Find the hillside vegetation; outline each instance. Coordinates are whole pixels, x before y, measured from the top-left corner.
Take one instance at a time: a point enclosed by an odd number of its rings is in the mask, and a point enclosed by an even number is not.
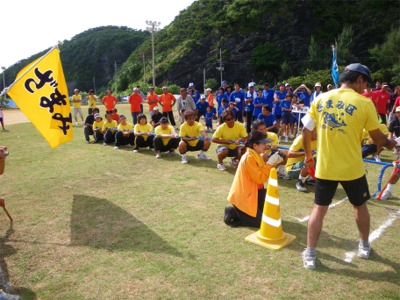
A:
[[[207,80],[218,83],[220,79],[219,65],[221,48],[224,79],[231,83],[237,81],[244,84],[253,79],[257,84],[267,80],[271,84],[290,78],[308,79],[312,82],[321,74],[329,75],[332,54],[331,45],[337,43],[338,63],[342,67],[352,62],[360,62],[369,65],[375,78],[393,84],[400,84],[400,0],[351,0],[347,1],[327,0],[323,1],[313,0],[280,1],[276,0],[198,0],[177,16],[173,22],[155,35],[156,82],[158,86],[173,84],[181,86],[194,81],[200,90],[203,80],[203,74],[205,70]],[[66,79],[71,90],[75,87],[85,90],[95,87],[102,92],[109,86],[117,93],[128,92],[132,86],[138,82],[148,84],[152,83],[151,62],[151,36],[149,32],[138,31],[125,27],[107,26],[88,30],[63,43],[61,53]],[[26,64],[43,53],[39,53],[7,70],[7,77],[13,76]],[[14,78],[6,78],[9,83]]]

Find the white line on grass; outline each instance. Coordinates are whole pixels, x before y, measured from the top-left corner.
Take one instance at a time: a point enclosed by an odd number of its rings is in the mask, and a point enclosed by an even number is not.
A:
[[[371,243],[380,237],[380,236],[384,231],[386,229],[392,225],[395,220],[399,217],[400,217],[400,210],[398,210],[398,211],[392,214],[391,215],[388,220],[370,234],[369,239],[370,243]],[[350,264],[352,260],[356,254],[356,253],[357,252],[354,251],[350,252],[346,252],[344,261]]]
[[[345,198],[333,204],[329,205],[329,209],[330,209],[340,204],[348,199],[346,196]],[[307,216],[303,218],[294,218],[298,221],[302,223],[308,221],[310,217],[310,215]]]

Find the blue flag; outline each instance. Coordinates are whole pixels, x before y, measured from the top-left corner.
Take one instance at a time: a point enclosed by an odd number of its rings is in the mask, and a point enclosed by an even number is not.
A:
[[[331,73],[333,81],[335,85],[335,88],[338,88],[339,82],[339,70],[337,62],[337,57],[335,47],[332,46],[333,55],[332,62],[332,68]]]

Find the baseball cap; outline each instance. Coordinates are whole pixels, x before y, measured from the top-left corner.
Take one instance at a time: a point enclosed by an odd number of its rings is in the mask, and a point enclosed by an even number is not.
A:
[[[383,83],[382,84],[382,88],[387,87],[389,87],[389,85],[385,82]]]
[[[344,71],[351,70],[349,71],[354,71],[364,75],[368,78],[369,83],[371,83],[372,79],[371,78],[370,71],[368,67],[359,63],[354,63],[347,66],[346,67]]]
[[[96,113],[94,116],[95,119],[98,118],[102,117],[99,115],[101,114]]]
[[[212,91],[212,89],[210,88],[205,89],[208,91]]]
[[[255,83],[254,82],[251,82],[248,84],[248,88],[256,86],[255,85]]]
[[[222,80],[222,84],[227,84],[227,81],[224,80],[223,82]]]
[[[162,117],[160,120],[160,123],[168,123],[168,119],[166,117]]]
[[[159,110],[158,106],[156,106],[152,109],[155,110]]]
[[[121,115],[120,114],[119,119],[125,119],[127,118],[123,115]]]
[[[74,92],[79,92],[79,89],[74,89]]]
[[[189,82],[189,87],[194,87],[194,83],[192,81],[190,84]]]
[[[289,83],[287,83],[286,82],[285,87],[291,86]]]
[[[201,100],[205,100],[206,98],[203,94],[200,98]]]
[[[396,113],[399,112],[400,112],[400,106],[398,106],[395,111]]]

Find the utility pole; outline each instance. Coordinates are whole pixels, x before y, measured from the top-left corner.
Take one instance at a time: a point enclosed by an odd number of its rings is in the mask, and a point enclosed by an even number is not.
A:
[[[161,23],[157,21],[146,21],[146,24],[149,26],[145,29],[148,30],[152,35],[152,71],[153,83],[153,87],[155,87],[155,33],[160,29],[156,28],[161,25]]]
[[[203,92],[205,95],[206,85],[206,70],[207,69],[203,68]]]
[[[220,83],[222,87],[223,76],[222,78],[222,73],[224,69],[224,68],[222,64],[222,50],[220,47],[220,52],[219,67],[215,68],[220,71],[220,80],[221,82]]]
[[[146,82],[146,73],[145,60],[145,56],[143,53],[143,64],[144,74],[143,81]]]

